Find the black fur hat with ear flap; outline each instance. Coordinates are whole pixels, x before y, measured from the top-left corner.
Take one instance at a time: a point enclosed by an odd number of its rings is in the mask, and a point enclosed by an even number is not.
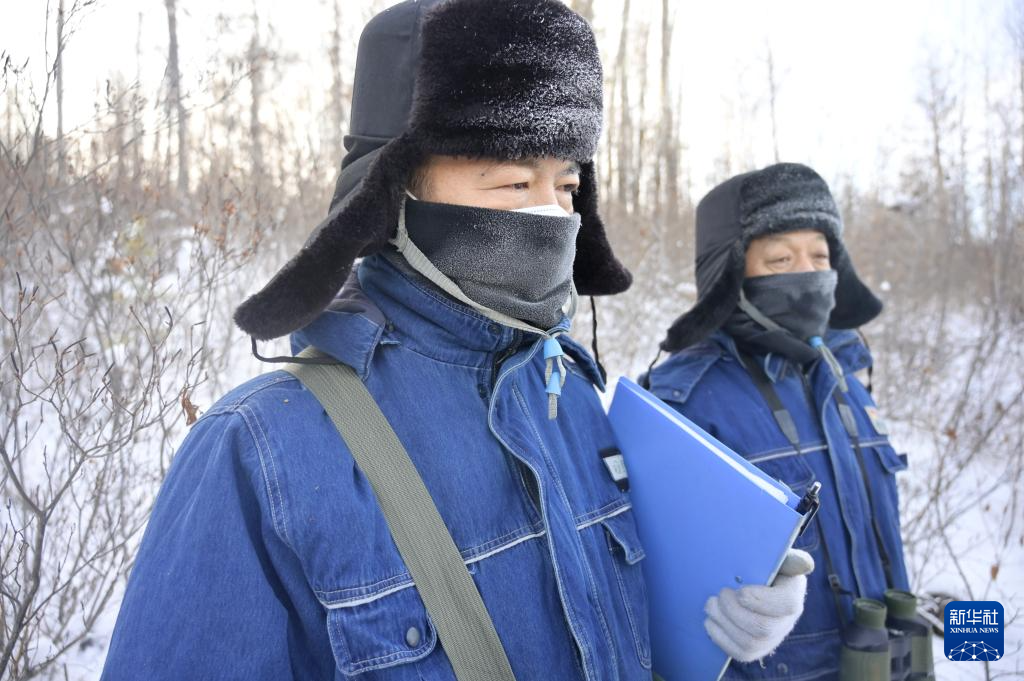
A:
[[[843,225],[838,208],[825,180],[808,166],[795,163],[778,163],[759,170],[735,176],[715,187],[698,203],[696,215],[696,272],[698,299],[692,308],[673,322],[660,346],[663,351],[677,352],[701,341],[724,324],[736,308],[745,276],[746,252],[752,240],[767,235],[802,230],[819,230],[828,240],[832,268],[837,272],[836,304],[831,313],[829,326],[839,329],[856,328],[874,319],[882,311],[882,303],[858,277],[842,238]]]
[[[582,183],[573,204],[582,217],[573,277],[581,295],[619,294],[630,286],[633,277],[613,254],[597,209],[597,187],[593,161],[602,124],[602,70],[593,31],[584,19],[557,0],[407,0],[375,16],[362,32],[357,59],[350,134],[345,139],[347,152],[327,218],[317,227],[303,248],[258,292],[236,309],[235,322],[257,340],[279,337],[305,326],[325,309],[343,285],[356,258],[383,250],[395,233],[405,189],[417,167],[431,154],[510,160],[544,156],[579,161]]]

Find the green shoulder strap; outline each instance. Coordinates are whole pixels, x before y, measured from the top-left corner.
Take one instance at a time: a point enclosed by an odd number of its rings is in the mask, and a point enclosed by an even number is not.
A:
[[[417,588],[458,681],[514,681],[512,670],[488,612],[462,557],[413,463],[379,407],[354,370],[343,364],[288,364],[283,368],[300,380],[321,403],[370,484],[386,519],[392,536]],[[323,353],[307,347],[299,357],[324,357]]]

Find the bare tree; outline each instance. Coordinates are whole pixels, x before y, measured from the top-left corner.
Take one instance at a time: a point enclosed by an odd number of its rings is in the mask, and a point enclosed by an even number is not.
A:
[[[1015,53],[1014,60],[1017,70],[1017,88],[1018,92],[1017,105],[1021,122],[1020,128],[1016,136],[1020,145],[1018,155],[1021,168],[1021,174],[1024,175],[1024,0],[1013,0],[1008,6],[1006,25]]]
[[[773,154],[774,162],[778,163],[780,159],[778,135],[778,126],[776,106],[778,91],[778,83],[773,50],[769,42],[766,46],[766,56],[765,58],[767,71],[768,93],[773,149]]]
[[[143,99],[138,93],[142,80],[142,50],[143,12],[138,12],[136,44],[135,48],[136,70],[134,84],[136,91],[132,99],[133,142],[132,147],[132,176],[133,184],[138,185],[141,178],[143,147],[143,139],[145,131],[145,126],[142,116]]]
[[[158,219],[152,202],[161,200],[157,193],[120,191],[125,175],[117,170],[127,150],[132,111],[123,79],[112,77],[94,123],[87,156],[66,144],[67,162],[77,170],[66,179],[46,161],[57,145],[85,133],[65,131],[63,138],[51,139],[40,132],[52,102],[59,55],[49,64],[41,93],[20,101],[8,94],[0,151],[0,336],[0,485],[4,498],[0,544],[0,678],[66,678],[69,652],[95,645],[97,623],[108,611],[126,576],[153,497],[185,422],[196,418],[195,390],[206,381],[211,364],[223,373],[227,348],[218,348],[209,335],[213,320],[223,327],[225,283],[252,256],[259,237],[243,227],[228,197],[240,194],[221,180],[205,183],[212,190],[220,188],[225,199],[210,207],[197,206],[181,225],[172,211]],[[26,74],[4,59],[3,82],[33,90]],[[65,12],[65,26],[83,5],[76,3]]]
[[[184,197],[189,190],[188,116],[183,97],[179,64],[179,54],[176,5],[176,0],[164,0],[167,14],[169,42],[168,49],[168,98],[167,103],[169,120],[173,113],[177,131],[177,189]]]
[[[942,145],[951,125],[951,118],[956,109],[957,103],[945,74],[947,70],[933,57],[926,66],[927,78],[926,89],[920,101],[926,112],[929,126],[931,147],[931,160],[934,184],[938,197],[937,203],[938,217],[948,234],[951,230],[951,213],[946,165],[946,155]]]
[[[330,34],[329,58],[332,76],[330,111],[331,130],[328,136],[330,143],[329,149],[333,152],[333,157],[339,160],[344,152],[342,140],[344,128],[348,121],[348,93],[345,86],[345,78],[342,72],[342,35],[343,17],[340,0],[333,0],[333,7],[334,22]]]
[[[58,165],[58,180],[62,182],[66,175],[66,153],[64,137],[64,102],[63,69],[64,36],[65,22],[65,7],[64,0],[59,0],[57,22],[55,73],[57,105],[57,143]]]
[[[629,174],[630,162],[633,156],[632,139],[633,135],[627,70],[629,42],[629,32],[631,0],[624,0],[623,5],[619,45],[615,64],[612,92],[618,94],[617,120],[613,122],[615,134],[609,136],[609,143],[618,146],[617,167],[617,192],[616,197],[622,206],[628,206],[629,187],[632,179]]]
[[[663,215],[674,216],[679,215],[680,205],[679,199],[680,145],[679,135],[675,124],[671,77],[673,26],[669,0],[661,0],[661,52],[660,69],[661,125],[659,147],[662,151],[659,166],[659,181],[662,168],[664,173],[664,189],[663,200],[660,188],[660,182],[656,181],[659,191],[659,203],[664,203]]]
[[[255,190],[258,197],[263,184],[264,176],[264,153],[262,137],[263,131],[260,120],[260,112],[264,95],[264,83],[263,78],[264,66],[267,57],[265,49],[260,38],[260,20],[254,4],[252,15],[252,34],[247,53],[251,97],[250,108],[250,136],[252,169],[255,181]]]

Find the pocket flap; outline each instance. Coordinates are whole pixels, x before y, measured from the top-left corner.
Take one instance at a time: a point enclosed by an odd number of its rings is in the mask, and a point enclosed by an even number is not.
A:
[[[613,549],[616,545],[622,550],[627,564],[634,564],[645,558],[645,553],[640,542],[632,512],[628,510],[603,519],[601,523],[606,530]]]
[[[417,661],[429,655],[436,645],[436,634],[416,587],[407,587],[373,600],[353,606],[328,609],[327,619],[330,641],[338,668],[348,676],[368,671]]]
[[[877,452],[881,465],[890,473],[894,474],[908,468],[907,454],[898,454],[891,445],[876,445],[873,449]]]

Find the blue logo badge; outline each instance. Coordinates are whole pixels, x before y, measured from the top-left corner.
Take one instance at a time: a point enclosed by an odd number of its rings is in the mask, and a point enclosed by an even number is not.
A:
[[[1002,658],[1004,651],[1004,607],[997,601],[952,601],[945,606],[944,647],[946,658],[952,661],[996,661]]]

